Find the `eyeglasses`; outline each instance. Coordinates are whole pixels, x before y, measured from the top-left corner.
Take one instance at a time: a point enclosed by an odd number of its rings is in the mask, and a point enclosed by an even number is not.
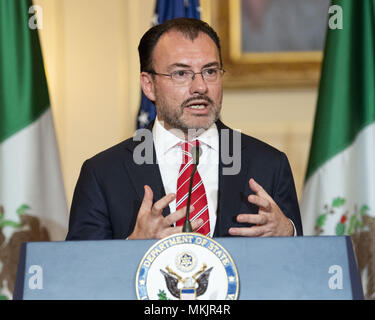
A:
[[[203,80],[210,83],[214,83],[214,82],[218,81],[225,72],[225,70],[224,69],[215,67],[216,68],[206,68],[201,70],[201,72],[194,72],[191,70],[176,70],[169,74],[159,73],[153,71],[149,71],[148,73],[156,75],[160,75],[170,77],[174,83],[179,84],[188,84],[192,82],[195,78],[195,75],[200,74],[201,74]]]

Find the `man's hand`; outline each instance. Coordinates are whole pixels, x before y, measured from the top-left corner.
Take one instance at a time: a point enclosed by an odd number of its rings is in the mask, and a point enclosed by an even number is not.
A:
[[[162,214],[163,209],[171,202],[175,199],[175,194],[172,193],[168,194],[153,204],[153,194],[152,189],[146,185],[144,187],[145,192],[143,200],[137,216],[136,224],[132,234],[127,239],[159,239],[173,234],[182,232],[182,226],[175,227],[171,226],[186,215],[186,207],[178,210],[176,212],[172,213],[165,217]],[[202,218],[192,222],[191,223],[193,230],[197,230],[203,222]],[[191,212],[195,209],[191,205],[190,212]]]
[[[237,221],[241,223],[248,223],[255,224],[255,226],[238,228],[229,228],[229,234],[237,236],[257,237],[278,236],[293,236],[294,232],[294,228],[292,223],[283,213],[276,203],[260,185],[251,178],[249,182],[250,188],[256,193],[248,196],[248,201],[258,206],[259,208],[258,214],[239,214],[237,217]]]

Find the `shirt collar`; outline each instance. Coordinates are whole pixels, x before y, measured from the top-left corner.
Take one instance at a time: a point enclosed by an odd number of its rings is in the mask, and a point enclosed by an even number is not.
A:
[[[165,129],[156,116],[153,128],[153,135],[155,146],[162,154],[164,154],[181,142],[185,142],[169,131]],[[219,150],[219,143],[217,126],[214,122],[210,127],[197,137],[200,142],[217,151]]]

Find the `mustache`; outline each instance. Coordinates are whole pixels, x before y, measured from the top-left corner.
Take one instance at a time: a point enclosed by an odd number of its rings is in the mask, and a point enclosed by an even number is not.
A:
[[[181,106],[184,108],[185,107],[193,102],[198,101],[202,101],[202,100],[206,101],[211,104],[213,104],[213,102],[208,96],[204,95],[200,95],[188,99],[183,102]]]

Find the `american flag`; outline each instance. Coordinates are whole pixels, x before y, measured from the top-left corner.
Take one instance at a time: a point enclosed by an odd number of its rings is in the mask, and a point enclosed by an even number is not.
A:
[[[180,17],[184,17],[200,19],[200,11],[199,0],[156,0],[155,13],[152,19],[152,24],[155,25],[162,23],[168,20]],[[141,97],[141,102],[137,117],[137,129],[143,128],[147,126],[151,121],[155,119],[156,115],[156,110],[155,106],[142,92]]]

